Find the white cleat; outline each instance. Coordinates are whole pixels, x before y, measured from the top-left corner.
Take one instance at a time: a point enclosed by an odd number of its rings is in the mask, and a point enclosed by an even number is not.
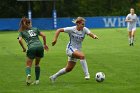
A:
[[[37,81],[32,82],[32,85],[39,85],[39,80],[35,80]]]
[[[91,79],[90,78],[90,75],[86,75],[85,78],[87,80]]]
[[[26,80],[27,85],[29,86],[31,83],[31,76],[32,75],[28,74]]]
[[[55,78],[52,76],[49,77],[49,78],[52,83],[54,83],[56,78]]]

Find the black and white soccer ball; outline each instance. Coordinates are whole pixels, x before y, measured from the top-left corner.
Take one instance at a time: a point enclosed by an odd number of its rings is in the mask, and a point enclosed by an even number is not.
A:
[[[102,72],[97,72],[95,78],[96,81],[99,82],[103,82],[105,79],[105,74]]]

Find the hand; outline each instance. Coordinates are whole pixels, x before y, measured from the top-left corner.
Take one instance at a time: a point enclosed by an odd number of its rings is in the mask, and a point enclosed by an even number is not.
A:
[[[54,46],[56,44],[57,40],[55,40],[52,42],[52,46]]]
[[[99,38],[95,35],[94,34],[94,39],[98,39]]]
[[[133,22],[133,20],[131,19],[128,21]]]
[[[26,48],[23,48],[23,52],[26,52]]]
[[[47,45],[44,45],[44,48],[47,52],[49,49]]]

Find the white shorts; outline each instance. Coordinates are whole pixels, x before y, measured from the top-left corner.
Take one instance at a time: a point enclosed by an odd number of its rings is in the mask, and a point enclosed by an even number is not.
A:
[[[68,56],[68,61],[70,61],[77,62],[77,58],[72,57],[72,55],[74,51],[79,50],[75,48],[71,47],[73,46],[68,46],[70,47],[66,48],[66,53]]]
[[[129,32],[134,31],[136,31],[136,26],[131,26],[127,27],[127,28]]]

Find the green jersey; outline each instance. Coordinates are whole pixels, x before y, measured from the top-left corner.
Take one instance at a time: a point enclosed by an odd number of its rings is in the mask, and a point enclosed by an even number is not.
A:
[[[23,31],[19,33],[19,37],[22,37],[25,41],[27,43],[28,49],[32,48],[33,47],[43,46],[40,40],[39,39],[38,34],[39,36],[40,32],[37,28],[30,28],[30,29]]]

